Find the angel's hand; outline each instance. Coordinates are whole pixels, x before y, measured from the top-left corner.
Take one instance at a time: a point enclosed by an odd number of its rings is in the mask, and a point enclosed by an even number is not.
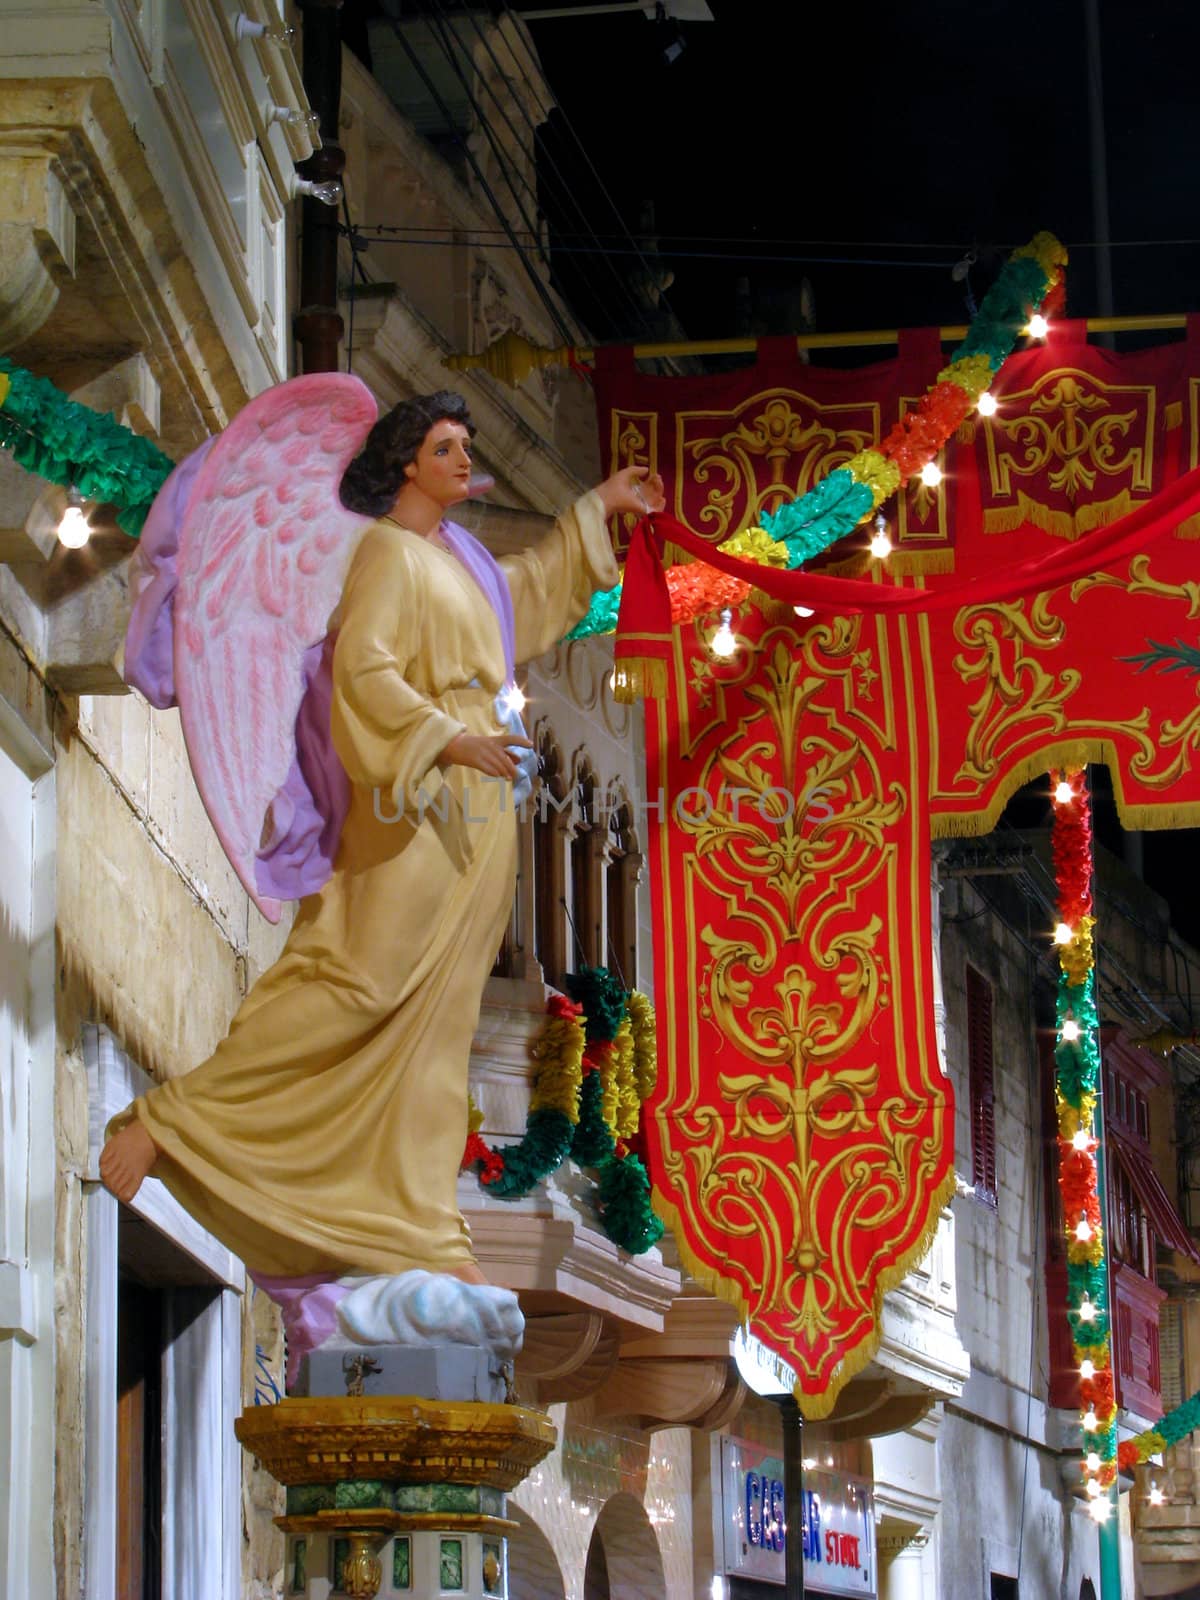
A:
[[[508,733],[492,736],[463,733],[454,737],[442,751],[437,764],[443,767],[451,764],[465,766],[489,775],[515,780],[518,774],[517,763],[508,751],[508,747],[534,748],[532,741],[527,738]]]
[[[646,466],[632,466],[623,469],[599,485],[596,490],[604,504],[606,516],[622,512],[644,515],[660,512],[665,508],[665,491],[662,476],[656,473],[652,474]]]

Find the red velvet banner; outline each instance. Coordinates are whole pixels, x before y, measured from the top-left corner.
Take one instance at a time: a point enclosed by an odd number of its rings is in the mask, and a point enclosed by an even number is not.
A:
[[[756,1333],[794,1366],[806,1416],[834,1413],[839,1390],[878,1348],[882,1296],[924,1252],[953,1181],[953,1096],[938,1064],[931,1018],[929,836],[986,831],[1020,781],[1058,762],[1107,761],[1127,825],[1142,827],[1200,823],[1200,649],[1190,656],[1200,604],[1189,525],[1200,512],[1200,470],[1172,482],[1156,498],[1136,482],[1132,461],[1107,474],[1110,503],[1127,491],[1133,508],[1113,522],[1112,506],[1089,517],[1077,492],[1071,530],[1030,520],[1001,535],[986,531],[982,496],[955,517],[954,573],[936,561],[915,581],[894,558],[864,581],[759,568],[712,552],[703,511],[714,484],[681,482],[681,468],[705,457],[694,430],[698,380],[685,380],[689,431],[671,423],[669,379],[659,384],[653,428],[671,505],[688,516],[659,518],[654,538],[635,538],[626,577],[621,649],[646,661],[648,778],[667,803],[649,827],[661,1072],[645,1123],[655,1197],[693,1274],[744,1309]],[[655,543],[663,537],[758,585],[759,600],[735,614],[738,654],[722,661],[709,650],[713,616],[671,629]],[[793,477],[786,455],[768,470],[723,446],[724,481],[748,502]],[[711,437],[723,441],[775,398],[774,387],[708,407]],[[1150,488],[1177,470],[1145,408],[1135,413],[1158,460]],[[1102,351],[1072,365],[1115,392],[1120,359]],[[1046,465],[1025,477],[1050,512],[1066,514]],[[1059,415],[1048,426],[1061,441],[1077,440],[1082,421]],[[1115,464],[1111,442],[1096,432],[1088,449]],[[971,480],[951,465],[946,504]],[[1181,345],[1156,355],[1182,372]],[[980,436],[960,447],[979,468]]]

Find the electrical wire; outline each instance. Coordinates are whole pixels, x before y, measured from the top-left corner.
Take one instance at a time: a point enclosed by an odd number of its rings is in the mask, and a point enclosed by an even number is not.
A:
[[[546,141],[542,139],[537,165],[540,180],[558,204],[563,204],[577,216],[585,231],[570,236],[588,239],[600,254],[606,258],[615,252],[605,250],[600,237],[591,226],[585,213],[575,196],[575,186],[562,173]],[[513,102],[523,117],[536,150],[538,146],[538,126],[529,115],[525,102],[499,60],[486,33],[481,27],[467,0],[462,0],[461,13],[467,17],[498,75],[510,92]],[[655,332],[645,308],[631,289],[626,278],[613,267],[611,275],[621,294],[645,329]],[[603,305],[604,298],[586,272],[581,271],[581,276],[598,303]],[[608,236],[635,243],[631,236],[626,229],[621,234]],[[556,227],[553,251],[558,254],[560,232]],[[547,114],[538,99],[539,110],[545,121]],[[532,85],[524,72],[525,84],[532,94]],[[516,131],[505,114],[506,123],[517,138]],[[499,101],[489,83],[489,90],[499,106]]]
[[[562,173],[545,138],[539,143],[538,134],[539,126],[530,115],[522,95],[517,93],[517,87],[504,69],[470,5],[464,0],[461,14],[467,17],[496,71],[512,97],[512,102],[525,120],[533,149],[539,154],[537,160],[539,181],[555,203],[566,211],[572,211],[582,225],[582,234],[572,236],[585,238],[599,247],[601,242],[574,193],[574,184]],[[654,333],[654,329],[645,307],[630,288],[628,279],[608,262],[614,283],[625,304],[634,310],[634,316],[648,333]],[[601,293],[590,274],[581,268],[581,278],[599,306],[606,310],[606,294]],[[533,86],[522,68],[526,87],[533,95]],[[615,236],[629,241],[629,231]],[[537,103],[542,116],[546,115],[538,98]],[[557,255],[558,247],[556,239],[552,249]],[[516,137],[517,133],[509,121],[509,128]],[[612,322],[619,323],[620,318],[614,317]],[[514,63],[518,59],[514,52]]]
[[[742,254],[706,251],[672,250],[664,253],[664,259],[683,259],[759,263],[763,262],[860,267],[912,268],[946,271],[950,265],[948,261],[771,254],[756,253]],[[460,237],[426,238],[387,237],[387,242],[411,247],[430,246],[441,248],[523,248],[519,243],[480,240]],[[629,256],[645,259],[640,247],[586,246],[567,246],[556,244],[552,247],[556,255],[579,257],[593,255],[606,259]],[[364,237],[381,238],[407,232],[403,225],[373,224],[359,229]]]
[[[815,239],[750,235],[713,235],[686,233],[687,234],[657,234],[658,243],[687,240],[693,243],[775,245],[849,249],[894,250],[944,250],[953,258],[945,264],[952,265],[962,259],[965,247],[961,241],[927,241]],[[1200,246],[1200,237],[1187,239],[1112,241],[1110,248],[1173,247]],[[601,242],[611,239],[630,240],[629,229],[608,235],[589,228],[577,234],[559,229],[559,237],[596,239]],[[1066,241],[1067,249],[1102,248],[1098,243],[1086,241]],[[442,231],[437,225],[414,225],[405,225],[405,231],[419,232]],[[999,255],[1019,246],[999,244],[993,247]],[[503,234],[503,229],[475,228],[472,232]]]
[[[579,152],[601,195],[631,243],[637,244],[634,238],[625,227],[624,220],[616,203],[604,182],[569,117],[560,105],[558,109],[562,122]],[[518,65],[518,69],[532,100],[544,120],[549,121],[550,109],[542,104],[540,97],[523,68]],[[519,21],[506,0],[501,0],[502,13],[515,28]],[[663,305],[674,315],[664,292],[661,296]],[[650,273],[650,264],[643,254],[641,260],[646,272]]]

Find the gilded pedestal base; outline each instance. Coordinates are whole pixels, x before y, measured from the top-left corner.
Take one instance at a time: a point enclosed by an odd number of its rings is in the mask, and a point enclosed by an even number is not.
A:
[[[504,1516],[504,1497],[553,1447],[556,1432],[544,1414],[519,1407],[485,1403],[428,1401],[417,1397],[296,1398],[246,1410],[235,1425],[239,1440],[287,1490],[287,1514],[276,1520],[288,1537],[284,1592],[290,1596],[326,1594],[330,1587],[353,1598],[458,1594],[469,1600],[504,1593],[504,1536],[514,1525]]]

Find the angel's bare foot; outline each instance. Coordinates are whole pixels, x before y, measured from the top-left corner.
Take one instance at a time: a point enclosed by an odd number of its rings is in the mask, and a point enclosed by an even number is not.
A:
[[[476,1263],[473,1262],[451,1270],[449,1274],[468,1284],[487,1284],[488,1280]]]
[[[135,1116],[130,1122],[108,1139],[100,1155],[99,1164],[100,1175],[104,1184],[117,1199],[127,1204],[134,1198],[143,1181],[152,1172],[159,1151],[144,1127]]]

